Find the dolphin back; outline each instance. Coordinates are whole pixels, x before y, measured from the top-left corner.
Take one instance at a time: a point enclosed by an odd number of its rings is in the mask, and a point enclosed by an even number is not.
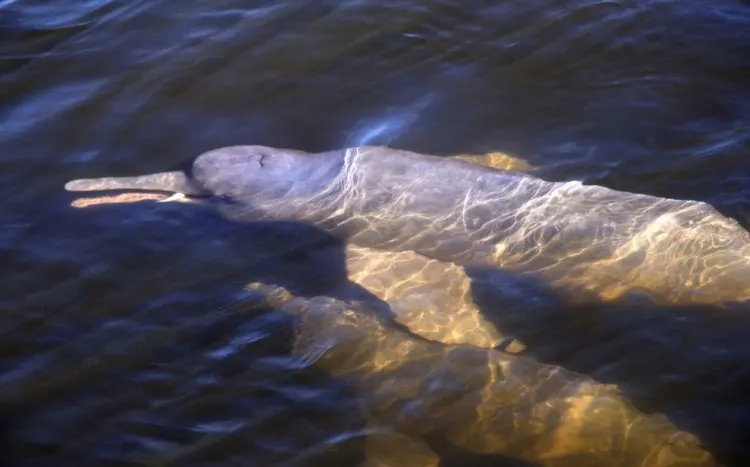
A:
[[[180,193],[188,195],[201,195],[206,193],[198,187],[187,176],[183,171],[172,171],[131,177],[108,177],[89,179],[81,179],[69,181],[65,185],[65,190],[77,192],[83,191],[126,190],[163,191],[175,193]]]

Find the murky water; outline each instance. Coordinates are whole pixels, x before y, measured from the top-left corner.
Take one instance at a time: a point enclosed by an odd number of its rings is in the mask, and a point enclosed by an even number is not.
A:
[[[0,0],[0,278],[0,386],[13,465],[169,465],[326,466],[531,465],[535,466],[748,465],[750,422],[750,321],[745,310],[673,307],[562,309],[551,304],[545,290],[506,278],[522,303],[500,323],[522,339],[526,350],[493,350],[421,340],[377,320],[377,311],[324,293],[347,283],[344,247],[319,232],[290,224],[238,226],[194,207],[150,202],[74,209],[62,184],[75,178],[169,170],[208,149],[234,144],[260,144],[316,151],[361,144],[381,144],[441,155],[504,152],[532,164],[543,179],[587,181],[623,190],[706,201],[747,226],[750,220],[750,4],[742,1],[381,1],[93,0],[68,3],[22,0]],[[280,290],[244,290],[249,283],[279,284],[303,299],[284,298]]]

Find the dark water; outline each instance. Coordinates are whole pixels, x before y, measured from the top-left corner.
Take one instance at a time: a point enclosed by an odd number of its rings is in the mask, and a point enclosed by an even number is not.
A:
[[[435,451],[445,465],[708,465],[679,443],[689,432],[718,463],[750,465],[750,322],[743,312],[714,309],[578,312],[576,321],[563,312],[524,323],[529,355],[519,356],[418,343],[394,330],[364,333],[356,326],[317,360],[300,348],[299,315],[267,305],[220,311],[250,281],[288,282],[309,295],[322,283],[342,280],[339,258],[314,252],[331,241],[296,226],[237,226],[191,207],[149,203],[75,210],[62,184],[74,178],[164,171],[209,149],[232,144],[260,144],[316,151],[360,144],[382,144],[441,155],[503,151],[533,164],[541,177],[552,180],[578,179],[628,191],[706,201],[747,225],[750,220],[750,4],[743,1],[381,1],[91,0],[70,2],[0,1],[0,272],[0,376],[9,443],[1,455],[19,465],[372,465],[407,466],[438,465],[420,450]],[[674,431],[674,456],[653,456],[650,446]],[[481,407],[507,411],[513,422],[482,424]],[[358,357],[356,371],[339,362],[341,353]],[[400,433],[380,443],[373,430]],[[505,379],[491,379],[488,370],[505,368]],[[577,413],[575,406],[585,400],[600,401]],[[337,315],[318,327],[335,329]],[[407,346],[403,354],[381,353]]]

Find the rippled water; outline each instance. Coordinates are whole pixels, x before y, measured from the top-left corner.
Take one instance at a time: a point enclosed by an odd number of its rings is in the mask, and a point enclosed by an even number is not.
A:
[[[0,333],[0,383],[13,465],[362,465],[415,466],[440,465],[748,465],[750,422],[750,323],[745,312],[703,308],[590,309],[535,312],[548,296],[509,281],[525,304],[506,324],[525,339],[523,353],[433,343],[381,325],[369,312],[317,293],[346,282],[342,245],[315,231],[288,224],[237,226],[191,206],[150,203],[73,209],[62,184],[74,178],[168,170],[208,149],[234,144],[260,144],[317,151],[361,144],[381,144],[441,155],[505,152],[536,167],[538,175],[549,180],[581,180],[623,190],[705,201],[746,225],[750,222],[750,4],[742,1],[380,1],[90,0],[70,3],[0,0],[0,223]],[[282,284],[304,300],[270,299],[245,285],[258,282]]]

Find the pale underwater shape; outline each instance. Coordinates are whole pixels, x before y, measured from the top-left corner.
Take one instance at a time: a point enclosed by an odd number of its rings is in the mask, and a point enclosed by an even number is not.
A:
[[[381,465],[438,465],[439,460],[421,437],[436,435],[467,451],[483,454],[502,455],[531,462],[540,466],[596,465],[640,466],[704,466],[718,465],[702,447],[697,437],[676,428],[664,415],[639,413],[616,387],[558,367],[499,351],[466,346],[448,346],[415,338],[388,326],[364,302],[348,303],[329,297],[297,298],[281,287],[250,283],[248,290],[257,292],[278,310],[295,316],[297,324],[293,353],[304,361],[352,384],[359,392],[362,408],[372,432],[367,453],[370,462],[378,466],[380,460],[394,462]]]

